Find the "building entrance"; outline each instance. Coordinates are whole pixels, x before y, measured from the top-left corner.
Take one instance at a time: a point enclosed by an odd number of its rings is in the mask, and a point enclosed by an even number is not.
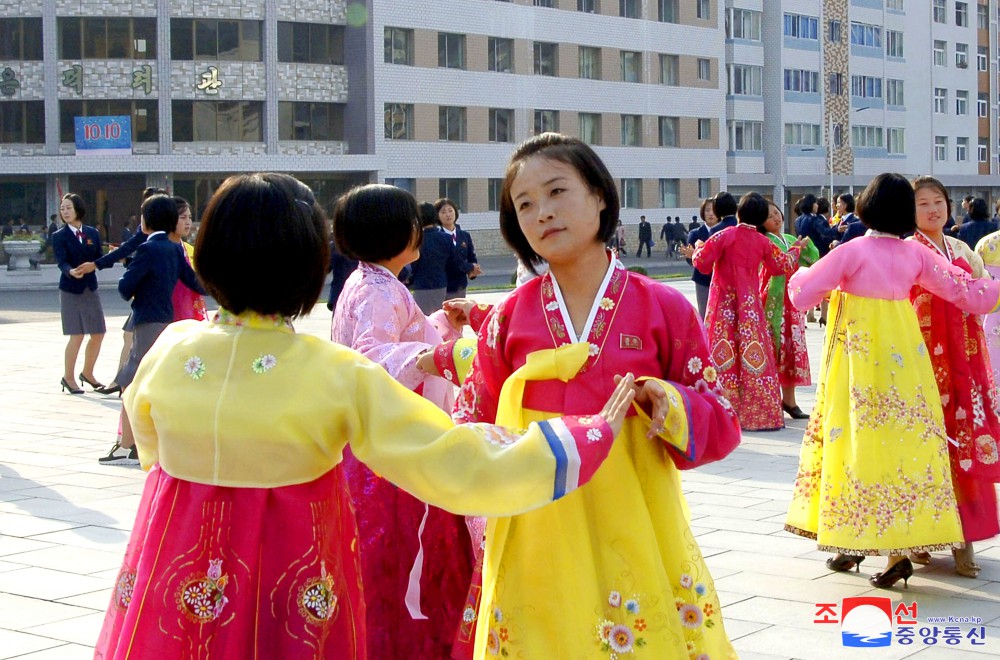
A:
[[[146,184],[145,175],[109,175],[85,175],[69,177],[69,190],[80,195],[84,200],[87,210],[85,223],[94,226],[100,231],[102,241],[110,243],[120,243],[122,236],[122,231],[131,216],[137,217],[133,229],[137,226],[139,211],[142,199],[142,192]]]

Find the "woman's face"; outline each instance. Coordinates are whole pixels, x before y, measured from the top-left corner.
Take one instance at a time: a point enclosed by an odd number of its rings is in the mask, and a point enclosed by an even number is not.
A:
[[[780,235],[782,233],[783,225],[783,218],[781,213],[775,205],[769,205],[769,212],[768,217],[764,224],[764,227],[767,232]]]
[[[553,264],[568,263],[578,258],[582,252],[593,249],[604,250],[603,244],[597,236],[600,225],[600,212],[606,208],[603,199],[590,188],[574,167],[560,161],[534,156],[524,162],[511,187],[511,196],[520,227],[533,250],[540,256]]]
[[[65,223],[69,223],[76,220],[76,211],[72,201],[68,199],[63,199],[60,204],[59,210],[60,216]]]
[[[191,234],[192,226],[192,215],[190,207],[183,207],[178,216],[178,221],[176,231],[177,235],[182,238],[186,237]]]
[[[838,215],[842,217],[848,214],[847,205],[842,199],[838,198],[836,204],[836,210]]]
[[[456,224],[457,216],[455,209],[449,204],[444,204],[438,212],[438,218],[442,225],[444,227],[449,230],[454,230]]]
[[[917,228],[926,233],[940,233],[948,219],[948,204],[944,195],[937,189],[933,187],[925,187],[915,191],[916,213]]]
[[[714,208],[712,204],[706,204],[704,211],[704,220],[707,226],[710,228],[718,224],[719,220],[714,211]]]

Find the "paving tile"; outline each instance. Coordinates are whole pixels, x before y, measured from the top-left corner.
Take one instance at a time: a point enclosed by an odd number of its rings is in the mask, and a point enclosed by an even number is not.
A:
[[[2,624],[3,628],[14,630],[23,630],[27,628],[86,615],[94,613],[95,609],[5,593],[0,593],[0,612],[3,612]]]
[[[100,571],[116,569],[121,566],[123,555],[117,552],[97,550],[78,546],[58,545],[44,549],[4,556],[4,563],[26,565],[63,571],[83,575],[92,574]]]
[[[56,640],[32,634],[28,634],[0,628],[0,659],[13,658],[33,652],[60,646],[63,644]]]
[[[17,660],[92,660],[94,655],[94,649],[88,646],[77,644],[64,644],[46,650],[19,656],[18,655]]]
[[[775,535],[753,534],[735,531],[719,530],[700,538],[699,543],[713,547],[735,549],[752,552],[774,555],[794,557],[801,555],[806,547],[816,547],[813,541],[788,534]]]
[[[80,526],[80,524],[43,518],[38,518],[28,515],[21,515],[10,513],[0,516],[0,534],[19,537],[30,537],[35,535],[64,530]]]
[[[77,546],[116,553],[124,553],[129,536],[127,532],[119,529],[88,525],[67,530],[34,536],[31,540],[36,540],[73,546]]]
[[[110,603],[113,589],[110,585],[112,585],[117,572],[114,577],[110,577],[106,581],[109,586],[104,589],[84,594],[75,595],[67,598],[59,599],[57,602],[69,605],[73,605],[98,611],[106,611]],[[91,577],[105,578],[94,575]]]
[[[813,631],[808,636],[808,647],[804,648],[804,638],[790,636],[787,630],[776,626],[772,626],[738,639],[735,645],[741,656],[743,651],[771,654],[791,658],[806,658],[810,660],[844,660],[848,658],[859,658],[868,657],[866,651],[858,651],[852,653],[842,645],[839,629],[835,631]],[[877,650],[878,660],[893,660],[910,656],[923,649],[895,645]]]
[[[0,535],[0,557],[4,557],[8,555],[23,552],[51,547],[51,543],[44,542],[33,539],[27,539],[11,536]]]
[[[96,644],[105,615],[104,611],[95,613],[59,622],[40,625],[26,629],[25,632],[48,637],[55,639],[91,647]]]
[[[28,567],[21,570],[8,571],[0,574],[0,592],[34,598],[53,600],[91,592],[107,587],[108,583],[95,577],[78,575],[67,572],[34,567]]]

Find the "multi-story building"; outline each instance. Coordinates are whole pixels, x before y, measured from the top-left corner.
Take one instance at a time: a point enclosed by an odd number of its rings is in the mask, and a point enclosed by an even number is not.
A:
[[[230,173],[265,169],[292,172],[310,184],[328,208],[339,193],[358,182],[383,181],[409,189],[422,201],[447,196],[456,201],[481,250],[501,250],[496,215],[505,163],[517,143],[539,131],[556,130],[580,137],[595,147],[617,179],[627,225],[644,213],[657,227],[669,215],[691,220],[700,200],[726,187],[737,193],[752,189],[789,201],[801,193],[860,189],[874,174],[887,170],[940,176],[956,195],[972,192],[993,198],[1000,189],[997,149],[997,3],[942,0],[412,0],[409,4],[387,0],[224,0],[204,6],[184,0],[0,0],[0,219],[18,214],[36,225],[56,210],[58,191],[79,191],[89,203],[91,222],[105,224],[113,241],[147,185],[167,186],[201,208],[221,180]],[[75,147],[74,117],[129,115],[133,143],[127,155],[92,155]]]

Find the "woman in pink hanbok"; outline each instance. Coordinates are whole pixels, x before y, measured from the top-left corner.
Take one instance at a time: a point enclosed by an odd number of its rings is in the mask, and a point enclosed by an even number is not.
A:
[[[994,382],[1000,382],[1000,313],[993,313],[983,317],[983,328],[989,355],[989,362]],[[986,270],[994,279],[1000,279],[1000,232],[995,232],[982,238],[976,246],[975,251],[982,259]]]
[[[464,518],[428,505],[394,486],[348,454],[344,462],[359,525],[362,571],[368,616],[368,645],[381,658],[448,657],[462,618],[461,614],[473,573],[474,547],[480,545],[484,523],[475,531],[467,527]],[[399,271],[418,257],[422,235],[416,222],[417,204],[410,194],[393,186],[367,185],[348,192],[338,202],[333,213],[334,239],[343,254],[360,262],[344,286],[332,322],[332,340],[356,350],[378,364],[403,385],[450,412],[454,402],[454,385],[423,369],[422,355],[432,363],[432,349],[444,341],[457,339],[461,333],[447,315],[457,318],[461,312],[440,310],[426,318],[405,286],[397,278]]]
[[[771,275],[790,275],[797,269],[802,241],[796,241],[784,253],[756,229],[767,221],[769,210],[768,203],[758,193],[749,193],[741,199],[737,213],[738,224],[714,235],[696,249],[692,257],[693,265],[703,273],[712,275],[706,318],[706,325],[712,358],[719,373],[718,377],[739,417],[743,430],[776,430],[784,427],[781,392],[773,344],[767,324],[758,285],[758,272],[762,268]]]

